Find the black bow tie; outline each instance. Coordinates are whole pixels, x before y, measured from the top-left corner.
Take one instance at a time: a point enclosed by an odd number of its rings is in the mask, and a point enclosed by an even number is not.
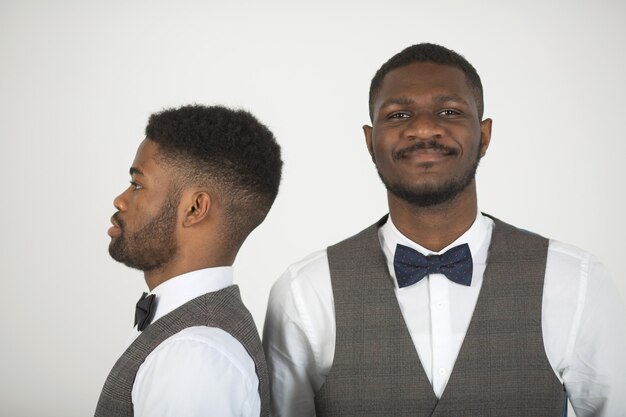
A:
[[[397,243],[394,259],[394,268],[398,285],[401,288],[415,284],[425,276],[431,274],[443,274],[453,282],[467,286],[471,284],[473,268],[473,264],[469,247],[466,243],[452,248],[440,255],[430,255],[426,256],[409,247]]]
[[[150,321],[152,314],[153,303],[155,298],[154,294],[149,295],[144,292],[139,300],[136,305],[135,316],[135,321],[134,323],[139,331],[143,331],[150,323]]]

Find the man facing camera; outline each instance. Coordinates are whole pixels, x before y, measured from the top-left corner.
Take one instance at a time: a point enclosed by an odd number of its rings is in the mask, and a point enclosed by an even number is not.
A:
[[[165,110],[151,116],[146,129],[146,139],[140,144],[130,171],[130,186],[113,201],[117,211],[111,219],[109,254],[116,260],[143,272],[151,294],[144,294],[136,306],[135,325],[130,344],[114,366],[105,383],[95,412],[95,416],[268,416],[269,392],[267,370],[259,337],[250,313],[242,303],[238,288],[233,282],[233,262],[246,237],[264,220],[278,192],[282,167],[280,149],[271,132],[248,112],[220,107],[206,107],[197,105]]]
[[[406,48],[382,65],[371,81],[369,106],[372,126],[364,126],[365,143],[387,192],[389,214],[358,234],[292,265],[275,285],[271,293],[263,338],[272,382],[272,408],[277,417],[377,416],[412,417],[562,416],[566,388],[577,416],[621,417],[626,411],[626,355],[625,316],[622,304],[603,265],[583,250],[516,228],[478,210],[475,175],[480,159],[486,155],[491,139],[491,119],[483,117],[483,93],[480,78],[472,65],[464,57],[439,45],[421,44]]]

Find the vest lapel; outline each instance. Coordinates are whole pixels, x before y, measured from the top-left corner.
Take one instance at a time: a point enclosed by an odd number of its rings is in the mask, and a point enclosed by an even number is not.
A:
[[[493,218],[495,222],[482,286],[470,324],[446,388],[432,417],[457,416],[511,416],[560,416],[561,384],[554,374],[545,354],[541,329],[541,313],[543,286],[548,245],[548,240],[532,233],[520,230]]]
[[[394,288],[379,241],[377,231],[386,218],[355,237],[328,249],[329,263],[331,271],[337,332],[333,365],[325,383],[315,396],[317,417],[334,416],[429,417],[435,406],[437,399],[425,374],[396,299]]]

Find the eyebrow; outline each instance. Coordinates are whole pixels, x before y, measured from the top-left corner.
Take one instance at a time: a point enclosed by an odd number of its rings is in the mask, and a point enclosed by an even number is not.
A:
[[[144,174],[141,170],[135,167],[131,167],[129,170],[130,175],[132,176],[134,175],[143,176]]]
[[[380,106],[380,108],[384,108],[388,106],[395,105],[409,105],[414,103],[414,100],[411,99],[407,97],[401,96],[399,97],[394,97],[390,98],[383,102]]]
[[[384,108],[388,106],[394,105],[398,105],[402,106],[407,105],[411,105],[415,103],[413,99],[403,96],[390,98],[381,104],[380,108]],[[466,105],[470,105],[464,98],[458,95],[438,95],[433,98],[433,101],[436,103],[441,104],[449,102],[458,102]]]
[[[453,102],[459,102],[466,105],[470,105],[469,104],[463,97],[456,95],[438,95],[440,96],[435,96],[433,100],[434,101],[438,103],[443,103],[452,101]]]

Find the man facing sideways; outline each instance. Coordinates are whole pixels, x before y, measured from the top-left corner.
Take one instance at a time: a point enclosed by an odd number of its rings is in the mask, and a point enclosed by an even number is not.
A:
[[[566,389],[578,417],[591,416],[617,417],[626,415],[626,342],[623,306],[604,267],[586,251],[513,227],[477,210],[475,172],[490,143],[492,120],[483,118],[483,96],[480,78],[470,62],[455,52],[434,44],[419,44],[407,48],[390,59],[376,73],[370,87],[370,115],[373,126],[363,126],[368,151],[387,190],[389,215],[352,237],[291,266],[272,288],[264,332],[264,343],[272,387],[272,409],[275,416],[451,416],[455,417],[518,416],[562,416]]]
[[[269,387],[261,343],[251,315],[242,303],[238,288],[233,282],[233,262],[240,247],[251,231],[263,221],[278,192],[282,167],[280,148],[269,130],[246,111],[196,105],[165,110],[150,117],[146,130],[146,138],[140,145],[130,171],[130,186],[113,201],[117,211],[111,219],[109,254],[116,260],[143,272],[151,294],[144,294],[137,307],[136,324],[130,344],[114,366],[105,383],[95,412],[95,416],[267,416],[269,408]]]

